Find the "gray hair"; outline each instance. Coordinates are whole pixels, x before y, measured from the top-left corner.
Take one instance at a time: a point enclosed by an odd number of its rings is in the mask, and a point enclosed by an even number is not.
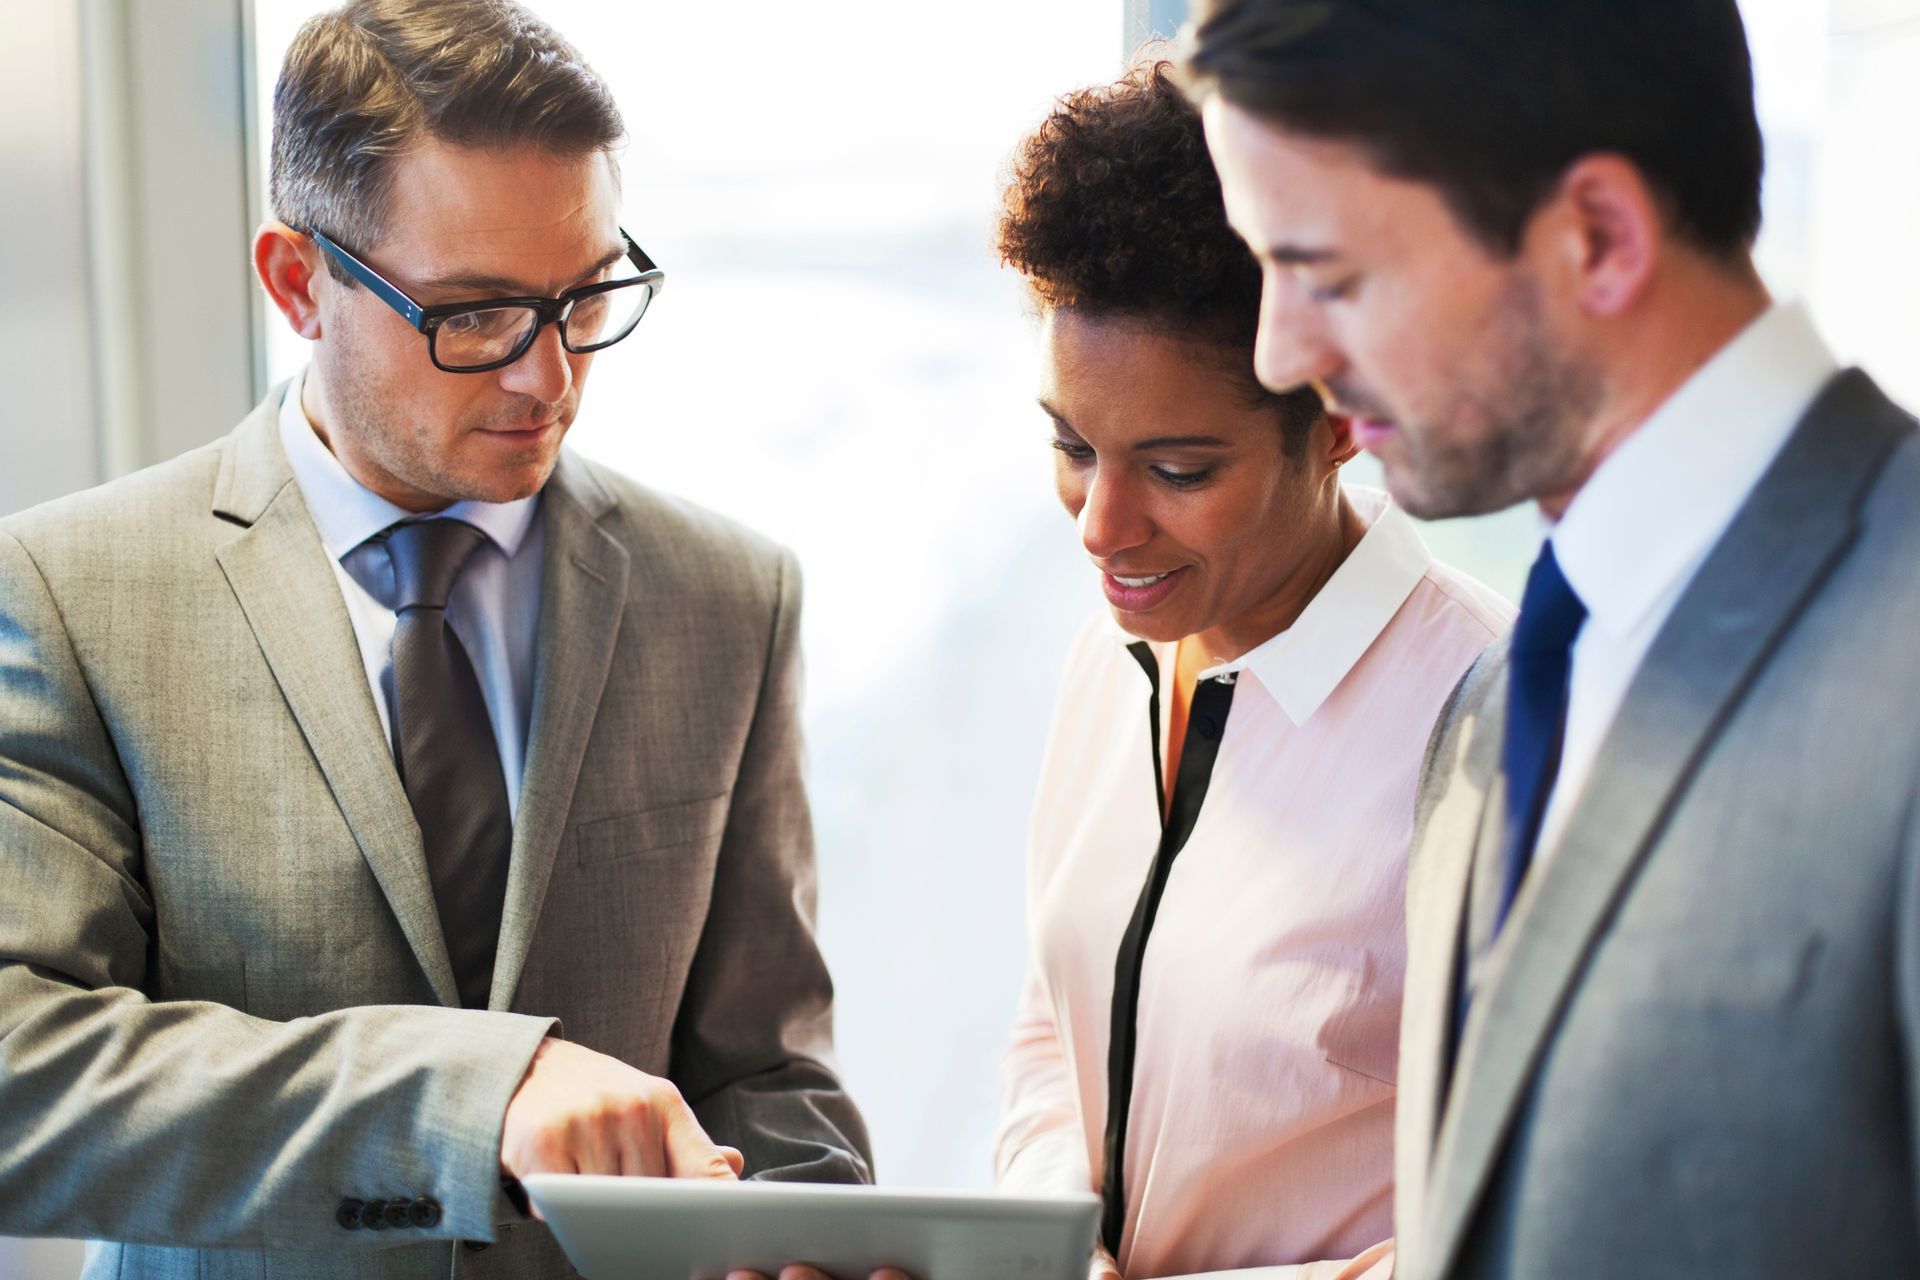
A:
[[[358,252],[382,241],[390,208],[393,160],[428,138],[464,147],[536,146],[567,156],[610,151],[626,137],[622,119],[608,87],[564,38],[514,0],[352,0],[303,24],[289,48],[274,94],[269,200],[277,218],[298,230],[316,228]],[[352,282],[328,254],[327,266],[336,279]]]

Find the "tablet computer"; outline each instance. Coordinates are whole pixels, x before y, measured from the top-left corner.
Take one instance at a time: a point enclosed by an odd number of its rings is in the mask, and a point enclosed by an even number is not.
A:
[[[1092,1193],[1053,1198],[857,1186],[762,1182],[743,1183],[584,1175],[536,1174],[522,1182],[576,1269],[588,1280],[723,1280],[730,1270],[748,1268],[774,1277],[786,1263],[809,1262],[841,1280],[864,1280],[877,1266],[899,1267],[917,1280],[1085,1280],[1100,1206]]]

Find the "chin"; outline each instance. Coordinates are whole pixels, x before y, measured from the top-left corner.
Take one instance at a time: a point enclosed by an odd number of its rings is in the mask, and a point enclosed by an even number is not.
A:
[[[1521,499],[1492,491],[1501,488],[1478,476],[1437,477],[1403,462],[1390,463],[1382,459],[1385,486],[1394,504],[1409,515],[1422,520],[1438,520],[1481,515],[1504,509]]]
[[[1169,619],[1160,619],[1151,614],[1138,614],[1124,612],[1109,605],[1109,612],[1115,623],[1128,634],[1136,639],[1156,643],[1174,643],[1186,637],[1192,631]]]
[[[556,468],[557,457],[548,459],[536,467],[516,468],[509,472],[495,472],[475,477],[461,487],[463,499],[498,504],[513,502],[532,497],[544,488]]]
[[[1407,478],[1389,469],[1385,474],[1385,486],[1394,505],[1409,515],[1422,520],[1434,520],[1450,518],[1463,513],[1451,509],[1446,503],[1435,501],[1433,497],[1422,488],[1410,486]]]

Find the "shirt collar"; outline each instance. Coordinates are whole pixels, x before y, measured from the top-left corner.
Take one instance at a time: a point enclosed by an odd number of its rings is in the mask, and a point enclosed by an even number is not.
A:
[[[417,516],[374,493],[353,477],[322,441],[301,407],[304,369],[289,382],[279,412],[279,431],[288,462],[329,556],[338,561],[390,525]],[[539,494],[504,504],[462,500],[436,515],[465,521],[482,530],[509,559],[518,552],[536,513]]]
[[[1628,636],[1687,579],[1720,537],[1822,388],[1840,369],[1802,304],[1775,304],[1703,366],[1601,464],[1550,532],[1558,563],[1595,624],[1616,640]]]
[[[1432,559],[1410,518],[1393,506],[1384,491],[1354,486],[1345,489],[1349,500],[1368,528],[1362,539],[1290,627],[1235,660],[1205,670],[1202,680],[1249,670],[1297,728],[1307,722],[1367,652],[1431,567]],[[1137,640],[1113,623],[1112,634],[1130,643]]]

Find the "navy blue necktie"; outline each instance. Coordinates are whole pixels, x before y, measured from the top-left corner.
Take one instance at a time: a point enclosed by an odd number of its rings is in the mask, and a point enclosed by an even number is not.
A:
[[[1547,541],[1530,573],[1510,646],[1508,703],[1501,765],[1506,787],[1501,896],[1494,927],[1495,937],[1504,924],[1529,867],[1560,762],[1569,694],[1571,647],[1588,613],[1568,584]]]

